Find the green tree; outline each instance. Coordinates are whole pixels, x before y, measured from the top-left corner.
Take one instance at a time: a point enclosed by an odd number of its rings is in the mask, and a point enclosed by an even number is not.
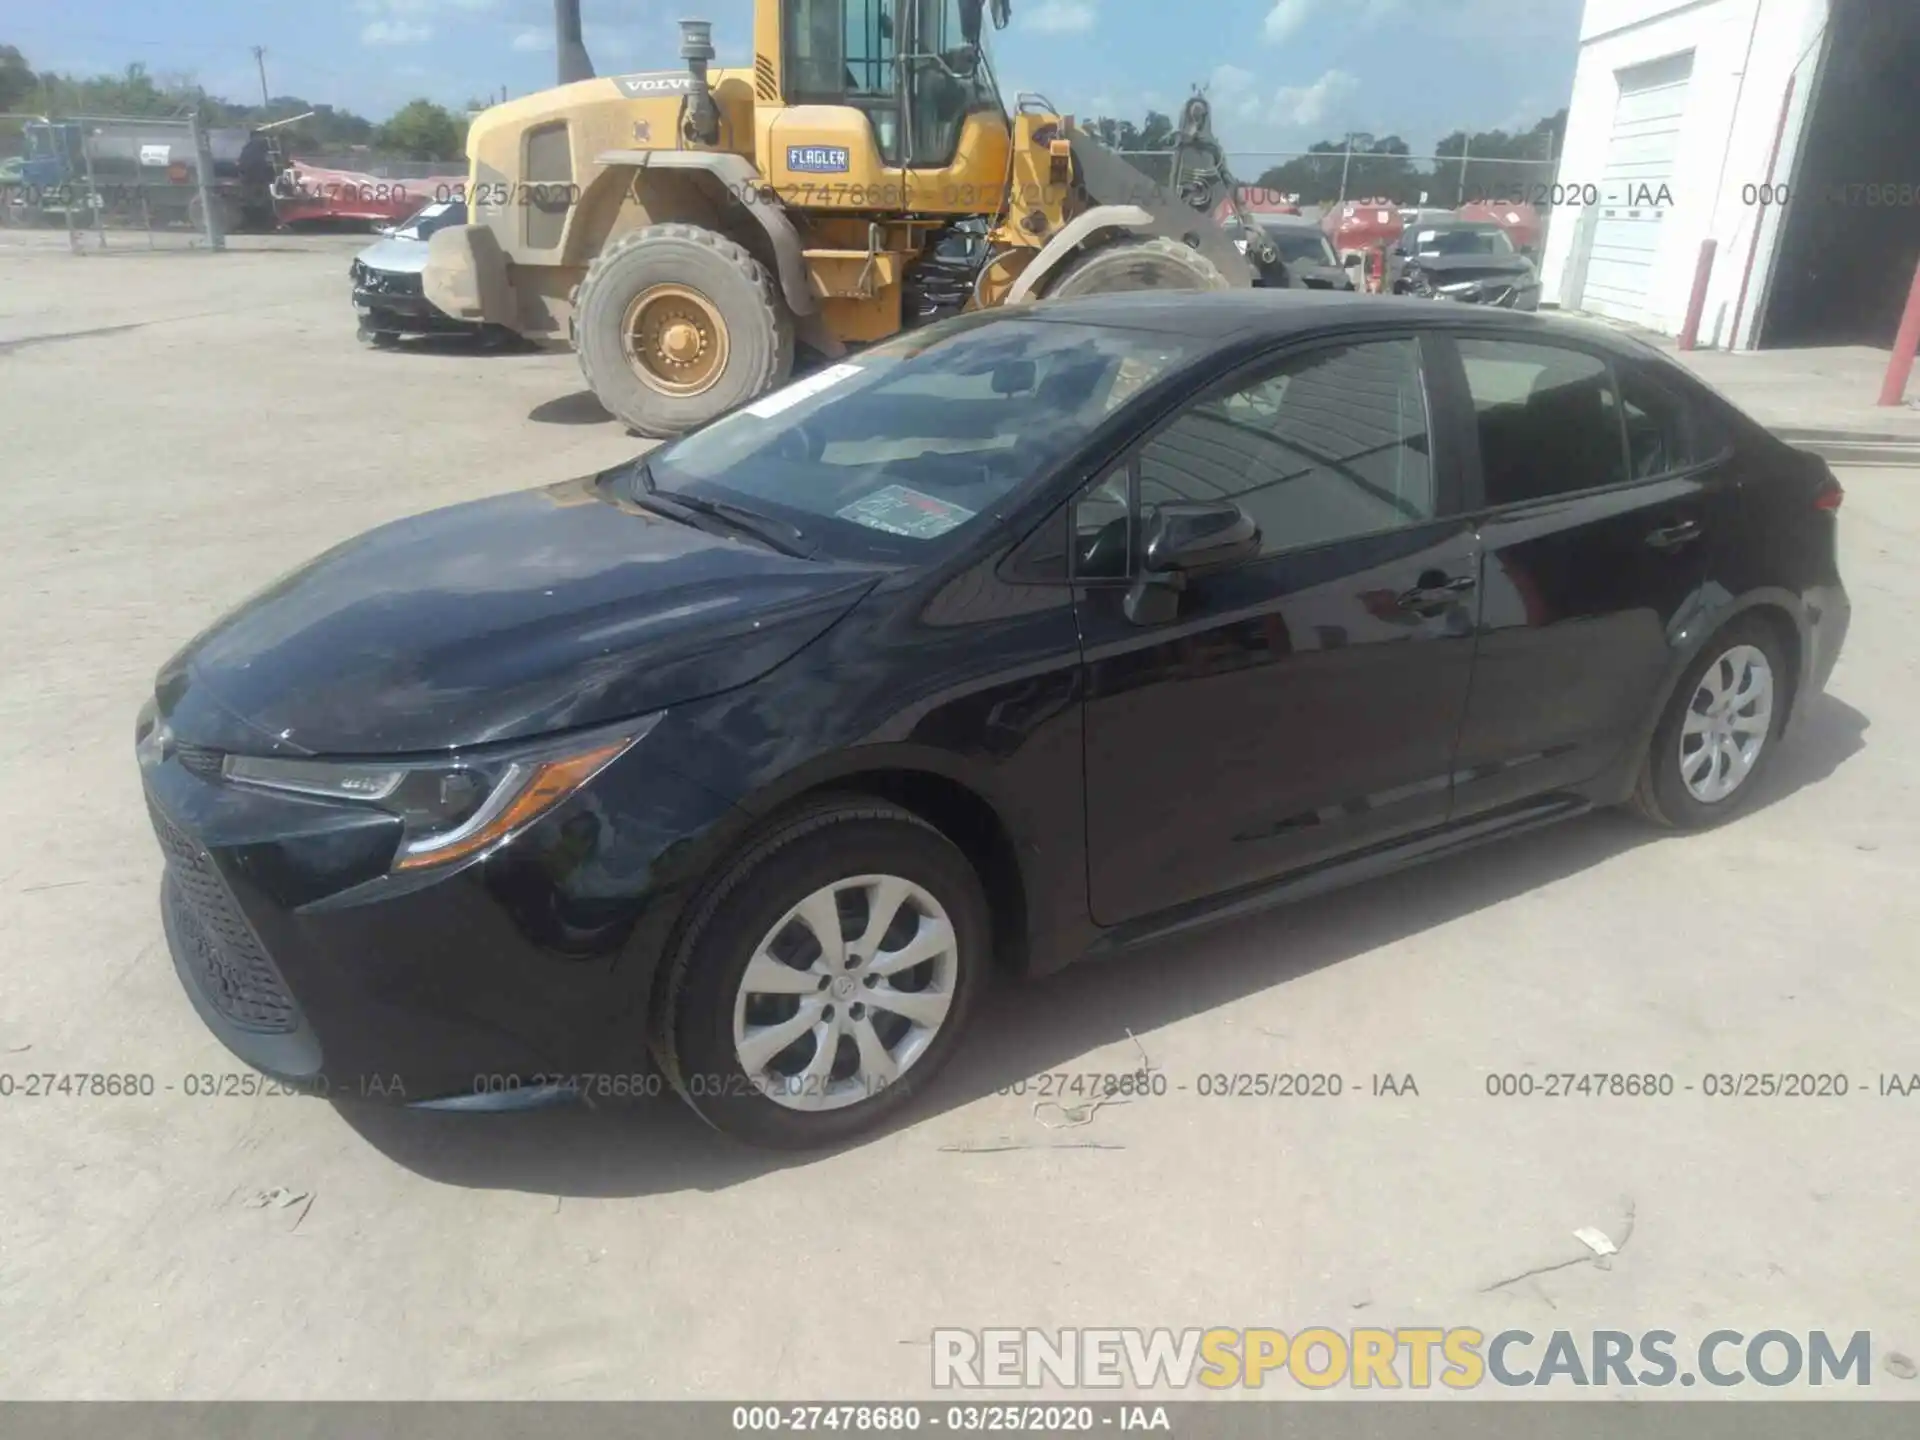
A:
[[[0,112],[11,112],[21,109],[36,87],[37,78],[20,50],[13,45],[0,45]]]
[[[423,98],[410,101],[376,129],[374,142],[379,148],[392,154],[418,160],[450,160],[459,158],[464,152],[467,125],[463,118],[457,118],[442,106]]]

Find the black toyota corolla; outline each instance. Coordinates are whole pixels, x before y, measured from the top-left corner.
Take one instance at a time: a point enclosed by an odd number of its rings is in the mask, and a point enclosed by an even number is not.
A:
[[[210,628],[162,669],[136,743],[165,865],[163,923],[179,975],[205,1023],[254,1067],[315,1088],[482,1107],[533,1094],[670,1084],[716,1127],[764,1145],[828,1143],[885,1118],[950,1057],[993,960],[1027,975],[1617,802],[1683,830],[1724,821],[1749,801],[1790,720],[1827,681],[1850,619],[1834,556],[1841,491],[1823,462],[1783,445],[1655,352],[1607,332],[1510,314],[1303,292],[1098,298],[942,322],[826,368],[640,460],[577,482],[465,504],[386,526],[323,555]]]

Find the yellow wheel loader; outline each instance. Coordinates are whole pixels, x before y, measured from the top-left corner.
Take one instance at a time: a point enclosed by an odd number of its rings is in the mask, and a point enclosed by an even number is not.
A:
[[[1214,218],[1223,201],[1246,222],[1201,94],[1188,100],[1164,175],[1147,175],[1039,97],[1022,96],[1009,116],[987,57],[984,28],[1007,24],[1010,0],[756,0],[751,66],[715,70],[709,24],[682,20],[681,68],[596,78],[581,39],[579,0],[555,0],[559,86],[484,111],[469,131],[468,224],[434,233],[424,279],[426,297],[451,316],[502,326],[536,342],[572,345],[599,402],[639,434],[676,436],[786,382],[799,344],[828,358],[960,310],[1127,289],[1211,289],[1291,283],[1272,243],[1256,237],[1245,254]]]

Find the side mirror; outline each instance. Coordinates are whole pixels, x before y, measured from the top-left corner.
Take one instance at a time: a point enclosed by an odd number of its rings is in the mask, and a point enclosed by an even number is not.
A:
[[[1175,573],[1192,576],[1230,567],[1258,556],[1262,539],[1256,522],[1236,503],[1228,501],[1168,502],[1155,506],[1147,527],[1144,568],[1151,573]]]
[[[1177,617],[1179,598],[1190,579],[1229,568],[1259,556],[1262,536],[1256,523],[1238,504],[1230,501],[1172,502],[1157,505],[1147,523],[1143,571],[1128,593],[1124,609],[1129,619],[1143,625],[1165,623]]]
[[[1350,252],[1343,262],[1344,267],[1350,269],[1363,268],[1365,256],[1358,252]]]

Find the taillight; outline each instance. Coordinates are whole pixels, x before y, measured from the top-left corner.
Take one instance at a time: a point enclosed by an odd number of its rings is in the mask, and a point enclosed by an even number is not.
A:
[[[1829,475],[1825,480],[1814,498],[1814,505],[1816,509],[1827,512],[1837,512],[1841,507],[1844,500],[1844,489],[1836,479]]]

